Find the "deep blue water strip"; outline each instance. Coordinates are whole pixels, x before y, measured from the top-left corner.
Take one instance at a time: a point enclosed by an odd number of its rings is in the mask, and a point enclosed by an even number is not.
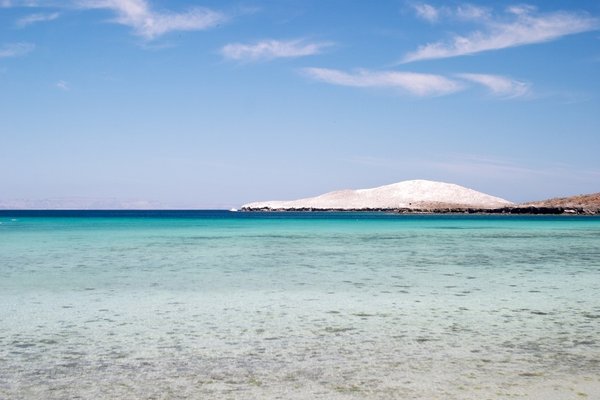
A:
[[[577,220],[600,221],[600,216],[575,216],[553,215],[517,215],[455,214],[402,214],[379,212],[235,212],[224,210],[0,210],[0,217],[5,218],[130,218],[153,219],[290,219],[337,220],[352,219],[376,220],[387,219],[414,220],[495,220],[544,221]]]

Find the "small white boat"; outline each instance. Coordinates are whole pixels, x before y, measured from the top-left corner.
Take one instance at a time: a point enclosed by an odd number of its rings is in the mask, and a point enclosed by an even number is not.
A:
[[[235,208],[232,208],[228,211],[232,212],[236,212],[239,210]]]

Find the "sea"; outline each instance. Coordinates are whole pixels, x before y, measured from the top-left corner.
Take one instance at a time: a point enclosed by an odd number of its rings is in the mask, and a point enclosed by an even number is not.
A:
[[[401,215],[380,213],[180,211],[0,211],[0,399],[531,399],[600,399],[600,217],[588,216]]]

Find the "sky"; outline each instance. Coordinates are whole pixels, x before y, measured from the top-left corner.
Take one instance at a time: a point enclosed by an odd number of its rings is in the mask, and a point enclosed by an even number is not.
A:
[[[117,0],[0,0],[0,200],[99,199],[146,202],[167,207],[231,208],[250,201],[296,199],[339,189],[373,187],[411,179],[426,179],[454,183],[517,202],[600,191],[600,4],[597,0],[517,2],[306,0],[247,1]]]

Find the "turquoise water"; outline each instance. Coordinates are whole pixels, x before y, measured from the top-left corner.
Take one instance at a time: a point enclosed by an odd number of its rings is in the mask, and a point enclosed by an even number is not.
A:
[[[285,399],[345,398],[406,399],[600,398],[600,217],[435,216],[401,216],[377,214],[259,214],[219,212],[35,213],[2,211],[0,215],[0,399],[120,398]]]

